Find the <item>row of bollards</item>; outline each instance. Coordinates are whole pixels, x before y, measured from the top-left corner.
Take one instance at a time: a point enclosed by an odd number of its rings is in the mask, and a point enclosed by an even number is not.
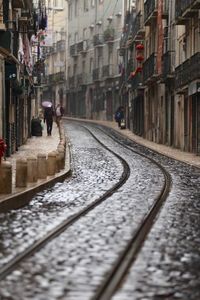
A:
[[[36,156],[38,157],[31,156],[26,158],[21,158],[16,160],[16,175],[15,184],[17,188],[27,187],[28,183],[36,183],[40,179],[45,179],[49,176],[53,176],[65,168],[66,139],[64,133],[60,127],[60,142],[57,147],[56,151],[51,151],[48,155],[41,153]],[[0,165],[0,194],[8,194],[12,193],[12,167],[11,163],[7,161],[3,161]]]

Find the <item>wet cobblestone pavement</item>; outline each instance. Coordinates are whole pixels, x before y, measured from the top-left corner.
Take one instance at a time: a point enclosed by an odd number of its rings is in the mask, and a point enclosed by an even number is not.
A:
[[[172,176],[173,180],[173,186],[170,194],[154,226],[145,242],[141,252],[130,270],[122,288],[112,298],[112,300],[158,300],[162,299],[171,300],[200,300],[200,188],[200,169],[173,160],[159,155],[151,151],[147,150],[150,156],[162,163]],[[144,151],[142,147],[137,146],[138,151]],[[133,144],[128,142],[129,145]]]
[[[146,159],[134,154],[113,142],[102,133],[97,130],[93,129],[100,139],[115,150],[119,154],[125,157],[130,165],[131,171],[130,177],[121,189],[78,222],[74,224],[65,232],[50,243],[40,252],[28,259],[4,280],[0,284],[0,293],[3,299],[50,299],[90,299],[93,293],[110,267],[130,238],[132,234],[151,207],[155,198],[158,194],[163,182],[161,171]],[[72,125],[67,125],[67,131],[72,141],[75,172],[72,179],[36,197],[28,208],[6,215],[5,228],[11,222],[10,232],[3,237],[10,242],[7,248],[3,245],[7,260],[12,254],[6,252],[12,244],[12,250],[20,246],[11,240],[14,230],[22,223],[26,229],[27,241],[22,235],[21,243],[27,243],[32,235],[32,241],[42,232],[57,222],[73,213],[82,206],[91,201],[104,192],[118,180],[123,168],[119,161],[97,144],[89,134],[78,126]],[[5,215],[1,215],[2,221],[5,221]],[[21,233],[21,227],[19,227],[19,236]],[[27,227],[26,219],[29,219]],[[31,218],[33,214],[35,221]]]

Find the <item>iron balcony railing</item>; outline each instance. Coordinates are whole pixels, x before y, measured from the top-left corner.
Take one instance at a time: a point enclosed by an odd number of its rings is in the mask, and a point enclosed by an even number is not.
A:
[[[73,57],[78,55],[77,46],[77,44],[74,44],[70,46],[70,56],[72,56]]]
[[[96,46],[102,46],[104,42],[103,35],[101,34],[96,34],[95,36],[94,34],[93,41],[94,46],[98,47]]]
[[[63,40],[61,40],[57,42],[57,51],[61,51],[59,52],[64,51],[65,51],[65,41]]]
[[[101,76],[101,68],[97,68],[93,70],[93,81],[100,81],[102,79]]]
[[[117,65],[109,64],[110,65],[106,65],[102,67],[102,75],[103,79],[108,78],[112,78],[120,75],[119,67]]]
[[[200,78],[200,52],[198,52],[184,62],[175,69],[175,88],[178,89],[183,87],[191,82]]]
[[[85,73],[80,73],[82,74],[78,74],[77,77],[77,82],[76,80],[77,84],[78,87],[82,85],[86,85],[88,83],[87,80],[87,74]]]
[[[149,24],[149,20],[153,17],[155,17],[157,14],[157,0],[147,0],[144,4],[144,21],[145,25],[148,25]]]
[[[143,65],[143,78],[144,82],[145,82],[152,79],[153,76],[154,78],[157,74],[156,62],[156,58],[157,54],[156,53],[152,53],[154,54],[151,54],[149,58],[146,60],[145,61]]]
[[[72,76],[68,78],[68,81],[69,89],[75,88],[75,76]]]
[[[191,0],[176,0],[175,5],[175,16],[176,18],[181,17],[182,17],[185,10],[189,7]]]
[[[163,54],[163,59],[162,74],[163,80],[167,80],[165,79],[172,77],[170,78],[174,77],[174,73],[175,57],[175,51],[167,51],[167,52]]]
[[[194,13],[197,14],[200,8],[200,1],[198,0],[176,0],[175,5],[175,12],[176,24],[180,25],[185,23],[188,19],[189,18],[193,17]]]
[[[82,40],[84,41],[80,41],[77,45],[77,52],[83,53],[87,52],[88,48],[88,41],[86,40]]]
[[[63,72],[58,72],[54,74],[54,81],[57,82],[61,82],[65,81],[65,73]]]
[[[50,84],[54,84],[56,83],[65,81],[65,73],[63,72],[56,72],[58,73],[50,74],[49,74],[47,78],[47,82]]]
[[[137,73],[131,80],[132,88],[135,90],[141,88],[143,85],[143,76],[142,71],[141,73]]]
[[[133,39],[135,39],[140,40],[144,38],[144,31],[145,33],[143,25],[144,23],[144,17],[141,12],[141,10],[136,16],[134,20],[133,19],[132,28],[132,33]]]

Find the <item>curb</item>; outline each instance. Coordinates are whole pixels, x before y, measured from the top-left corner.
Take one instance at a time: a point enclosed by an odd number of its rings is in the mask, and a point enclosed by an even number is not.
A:
[[[1,195],[4,196],[0,201],[0,213],[6,212],[13,209],[18,209],[28,204],[36,193],[40,192],[45,189],[51,187],[56,183],[58,182],[62,182],[67,178],[71,176],[72,172],[71,167],[71,162],[70,145],[67,141],[65,152],[68,151],[68,156],[67,154],[68,160],[67,165],[64,170],[62,170],[54,175],[53,176],[49,176],[45,179],[41,179],[34,183],[30,183],[28,184],[29,186],[25,188],[17,188],[21,191],[17,191],[13,193],[6,195]],[[59,132],[59,137],[60,143],[63,138],[64,132],[60,125]]]
[[[35,186],[30,187],[25,190],[15,194],[8,196],[1,200],[0,205],[0,213],[9,211],[9,210],[21,208],[22,207],[29,203],[32,198],[36,193],[40,192],[46,188],[52,187],[55,183],[59,182],[63,182],[67,177],[71,176],[72,172],[70,168],[69,170],[60,175],[57,175],[56,177],[44,180],[45,182],[40,183],[36,183]]]

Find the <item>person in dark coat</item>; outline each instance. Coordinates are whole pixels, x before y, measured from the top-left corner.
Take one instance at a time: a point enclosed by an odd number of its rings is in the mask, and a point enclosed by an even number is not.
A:
[[[50,136],[51,136],[53,124],[53,118],[54,114],[52,106],[50,107],[46,107],[44,113],[44,124],[46,121],[47,129],[47,135]]]
[[[115,113],[115,120],[118,124],[118,127],[122,126],[121,125],[121,120],[124,119],[124,107],[122,106],[120,106]]]

